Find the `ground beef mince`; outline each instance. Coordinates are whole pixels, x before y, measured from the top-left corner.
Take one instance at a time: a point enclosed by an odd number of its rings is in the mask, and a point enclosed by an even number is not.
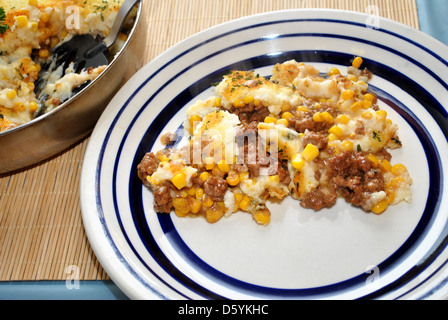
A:
[[[299,133],[304,133],[307,131],[327,133],[332,124],[326,121],[318,122],[314,121],[313,118],[314,115],[317,111],[313,110],[308,111],[296,111],[293,115],[289,120],[289,128]],[[334,117],[336,117],[338,113],[335,109],[330,107],[325,109],[323,108],[319,110],[320,113],[327,112]]]
[[[333,190],[329,188],[324,189],[323,187],[319,186],[319,187],[306,194],[302,198],[301,205],[305,208],[311,208],[316,211],[318,211],[324,208],[329,208],[333,206],[336,202],[337,198],[337,193]]]
[[[313,121],[313,114],[315,113],[309,112],[300,112],[300,115],[295,116],[289,119],[289,128],[290,128],[296,131],[296,132],[303,133],[307,130],[311,131],[315,131],[315,127],[317,126],[316,122]]]
[[[311,144],[315,145],[316,147],[320,149],[324,149],[327,145],[328,141],[328,135],[325,133],[321,132],[317,132],[307,131],[303,137],[303,141],[304,145]]]
[[[221,178],[213,176],[210,176],[206,181],[204,184],[204,193],[210,197],[213,201],[222,201],[224,200],[224,196],[227,191],[228,187],[227,181]]]
[[[330,167],[331,180],[338,194],[339,194],[349,202],[356,206],[363,207],[368,199],[368,193],[376,192],[384,190],[384,178],[381,170],[374,169],[374,164],[369,160],[364,152],[344,152],[326,160],[325,163]]]
[[[159,162],[153,152],[149,153],[146,153],[145,155],[138,166],[137,165],[138,176],[142,181],[145,186],[149,186],[149,184],[147,180],[147,177],[151,175],[157,170],[159,163]]]
[[[267,145],[258,139],[262,138],[259,136],[257,127],[258,125],[257,121],[253,121],[248,124],[242,125],[240,130],[236,133],[236,142],[238,150],[237,165],[236,171],[241,171],[245,169],[249,170],[250,177],[257,177],[260,175],[261,169],[269,167],[272,161],[271,157],[265,152],[267,151],[260,152],[259,147]],[[241,167],[241,170],[237,167]]]
[[[154,189],[154,210],[159,213],[170,213],[173,208],[172,201],[173,201],[170,190],[170,186],[166,183],[165,183],[158,186]]]
[[[237,115],[242,124],[249,124],[253,122],[263,122],[266,117],[269,116],[269,112],[268,108],[267,108],[261,104],[257,106],[256,107],[253,102],[248,104],[241,108],[237,108],[233,107],[229,110],[229,112]]]

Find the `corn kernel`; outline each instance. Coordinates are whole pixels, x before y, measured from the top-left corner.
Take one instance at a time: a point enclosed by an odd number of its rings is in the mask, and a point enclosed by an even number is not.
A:
[[[400,175],[406,172],[407,170],[405,166],[401,164],[398,164],[394,165],[391,169],[391,173],[392,173],[397,176],[398,175]]]
[[[335,67],[331,69],[330,70],[328,73],[329,76],[333,75],[337,75],[341,74],[340,70],[337,68]]]
[[[12,100],[13,99],[17,96],[17,94],[16,90],[12,89],[8,89],[10,90],[7,90],[6,95],[8,98]]]
[[[307,112],[310,110],[306,107],[304,106],[298,106],[296,110],[298,111]]]
[[[215,164],[214,162],[214,158],[212,157],[206,157],[204,160],[205,165],[206,169],[207,170],[211,170],[213,169]]]
[[[167,163],[171,160],[165,155],[161,155],[163,156],[160,156],[159,160],[164,163]]]
[[[312,144],[308,144],[305,148],[301,155],[305,161],[309,162],[317,158],[318,157],[320,153],[318,148],[314,145]]]
[[[337,136],[338,138],[342,138],[344,135],[344,131],[338,126],[332,126],[334,127],[330,128],[328,132],[331,134],[333,134]]]
[[[40,22],[44,23],[44,24],[48,22],[50,18],[48,14],[45,12],[43,12],[41,17]]]
[[[171,180],[175,187],[180,190],[186,186],[186,178],[185,174],[181,173],[177,174],[171,179]]]
[[[376,215],[383,213],[387,208],[389,204],[387,200],[383,200],[374,206],[371,211],[375,214],[378,214]]]
[[[359,81],[358,80],[358,77],[355,75],[350,74],[348,75],[347,76],[347,77],[350,81],[355,82]]]
[[[280,177],[277,175],[272,175],[274,176],[269,176],[269,181],[273,183],[279,183],[280,181]]]
[[[369,93],[368,93],[364,95],[364,100],[371,101],[373,102],[375,98],[375,96],[373,94]]]
[[[386,186],[387,189],[397,189],[401,186],[404,181],[405,180],[401,177],[396,177],[392,179]]]
[[[223,208],[218,207],[216,208],[210,208],[206,210],[205,214],[206,220],[210,223],[214,223],[218,221],[223,217],[224,213],[224,212]]]
[[[262,210],[255,212],[253,215],[254,220],[259,224],[261,225],[265,225],[269,224],[270,218],[270,212],[267,210]]]
[[[288,127],[289,123],[290,122],[286,119],[281,119],[277,120],[276,124],[279,125],[285,125],[283,126]]]
[[[367,120],[369,120],[373,118],[373,114],[369,112],[365,112],[362,114],[362,118],[363,118]]]
[[[281,108],[282,113],[283,112],[290,111],[292,107],[291,106],[289,103],[284,103]]]
[[[344,141],[343,141],[342,145],[342,149],[345,151],[352,151],[353,149],[353,143],[350,141],[346,140]]]
[[[183,198],[177,198],[173,199],[172,203],[175,210],[174,210],[176,214],[182,217],[183,216],[187,215],[190,211],[190,207],[188,203],[187,199]]]
[[[356,57],[353,61],[352,65],[354,68],[359,69],[361,66],[363,62],[363,59],[360,57]]]
[[[332,115],[331,114],[327,112],[324,112],[323,111],[322,116],[324,120],[325,121],[330,124],[334,123],[334,119]]]
[[[199,212],[200,211],[202,207],[201,203],[197,200],[195,199],[191,199],[189,204],[191,213],[195,214]]]
[[[38,4],[38,0],[29,0],[28,3],[30,6],[37,6]]]
[[[192,187],[187,190],[188,195],[194,197],[196,194],[196,188],[194,187]]]
[[[328,144],[329,150],[332,153],[330,154],[336,155],[341,153],[340,149],[335,145],[330,143]]]
[[[366,91],[368,88],[368,84],[364,81],[358,81],[357,85],[359,86],[362,91]]]
[[[242,210],[247,210],[250,204],[250,198],[248,196],[244,196],[242,200],[239,203],[238,207]]]
[[[340,114],[342,115],[337,116],[337,119],[336,117],[335,122],[342,123],[342,124],[346,124],[350,121],[350,117],[346,115]]]
[[[323,113],[317,112],[315,113],[314,113],[313,117],[313,121],[317,122],[319,123],[324,121],[324,118],[322,114]]]
[[[277,119],[273,117],[268,116],[268,118],[267,116],[264,120],[265,123],[276,123]]]
[[[45,58],[49,57],[50,53],[49,54],[49,50],[45,49],[40,49],[39,52],[39,57],[44,58]]]
[[[199,177],[201,181],[205,182],[210,177],[210,173],[208,172],[202,172]]]
[[[192,124],[192,125],[197,122],[201,122],[202,120],[202,118],[198,115],[193,115],[192,117],[191,115],[189,122],[190,120],[190,124]]]
[[[204,195],[202,199],[202,204],[204,207],[209,208],[213,206],[214,202],[209,196],[205,195]]]
[[[382,161],[381,159],[380,166],[381,170],[385,172],[390,172],[391,168],[392,170],[392,165],[390,163],[387,159],[383,159]]]
[[[385,121],[387,117],[387,112],[384,110],[378,110],[376,113],[376,115],[377,119],[381,121]]]
[[[371,108],[372,104],[372,101],[367,100],[363,100],[365,101],[362,101],[362,105],[363,109],[367,109]]]
[[[254,99],[254,105],[257,107],[261,107],[262,105],[262,104],[261,100],[257,99]]]
[[[353,103],[350,108],[352,112],[355,112],[362,108],[362,106],[361,102],[357,101],[358,102]]]
[[[223,160],[220,160],[217,165],[219,170],[226,173],[229,172],[230,168],[228,164]]]
[[[146,179],[151,185],[158,185],[159,183],[160,182],[156,179],[150,176],[147,176]]]
[[[28,26],[28,20],[27,16],[23,15],[19,15],[21,16],[16,16],[17,27],[20,28],[24,28]]]
[[[350,100],[354,98],[354,92],[351,90],[346,90],[342,92],[342,99],[346,100]]]
[[[233,102],[233,106],[236,108],[242,108],[246,105],[245,104],[243,99],[237,99]]]
[[[374,155],[373,154],[369,154],[368,157],[368,158],[373,164],[375,168],[379,166],[379,162],[378,158]]]
[[[240,180],[240,182],[246,180],[249,176],[249,172],[243,172],[239,174]]]
[[[333,133],[330,133],[328,136],[328,141],[330,142],[334,141],[339,140],[339,137]]]
[[[237,204],[239,204],[243,198],[242,194],[239,193],[235,193],[234,196],[236,205]]]
[[[217,108],[221,107],[221,99],[217,97],[217,98],[214,99],[214,104],[213,106]]]
[[[38,110],[38,106],[36,102],[32,101],[33,102],[30,102],[29,108],[30,112],[36,112]]]
[[[282,119],[284,119],[288,120],[292,118],[294,116],[289,112],[284,112],[282,115]]]
[[[16,102],[14,105],[13,109],[18,112],[24,112],[26,109],[26,107],[24,103],[20,102]]]
[[[238,174],[230,174],[226,179],[227,183],[231,186],[235,186],[239,184],[240,182],[240,178]]]
[[[197,200],[201,200],[203,198],[204,194],[204,190],[202,188],[198,188],[197,187],[195,196]]]
[[[254,97],[250,95],[248,97],[247,95],[244,99],[244,103],[246,104],[249,104],[254,102]]]
[[[32,22],[30,27],[32,31],[37,31],[38,29],[38,23],[36,22]]]
[[[188,196],[188,192],[184,190],[180,191],[178,195],[183,198],[187,198]]]
[[[395,192],[393,191],[387,191],[387,200],[388,204],[393,204],[393,203],[395,199]]]

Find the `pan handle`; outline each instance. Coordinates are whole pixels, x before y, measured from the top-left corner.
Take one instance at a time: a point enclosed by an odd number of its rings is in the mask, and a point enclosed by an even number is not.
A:
[[[106,44],[107,48],[111,48],[115,43],[121,31],[123,25],[129,14],[137,2],[139,2],[142,0],[125,0],[122,5],[119,11],[112,27],[109,34],[104,40],[104,44]]]

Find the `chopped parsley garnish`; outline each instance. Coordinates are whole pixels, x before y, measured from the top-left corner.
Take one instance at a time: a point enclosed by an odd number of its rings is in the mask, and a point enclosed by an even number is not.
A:
[[[375,131],[373,131],[373,139],[377,139],[380,143],[381,142],[381,138],[380,137],[379,132]]]
[[[6,19],[6,15],[5,11],[3,7],[0,7],[0,34],[4,34],[9,28],[10,27],[6,24],[4,24],[4,20]]]
[[[391,139],[396,143],[400,145],[402,145],[401,141],[394,137],[394,138]]]

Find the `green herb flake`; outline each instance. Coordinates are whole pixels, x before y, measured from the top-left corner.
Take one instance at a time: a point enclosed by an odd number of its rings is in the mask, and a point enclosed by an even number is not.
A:
[[[9,28],[10,27],[6,24],[4,24],[4,20],[6,19],[6,15],[5,11],[3,7],[0,7],[0,35],[5,33]]]
[[[380,143],[381,141],[381,140],[379,132],[375,131],[373,131],[373,139],[377,139]]]

